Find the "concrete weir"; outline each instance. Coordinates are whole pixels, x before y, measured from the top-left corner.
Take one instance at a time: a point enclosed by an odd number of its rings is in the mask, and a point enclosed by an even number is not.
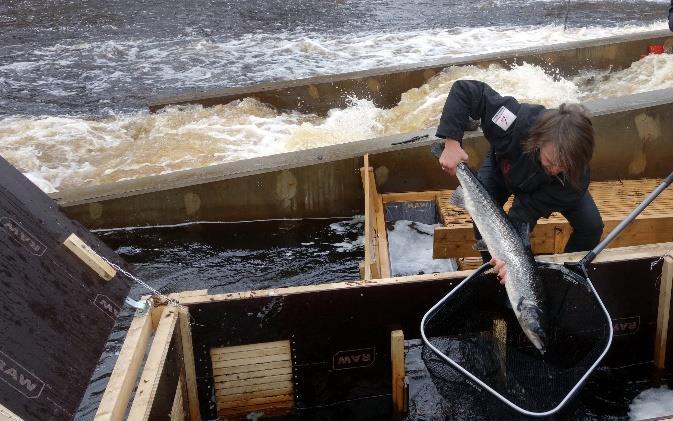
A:
[[[538,65],[547,70],[554,70],[565,76],[574,75],[584,69],[624,69],[648,53],[649,45],[663,45],[666,51],[673,50],[673,37],[669,31],[650,31],[642,33],[584,41],[566,43],[549,46],[526,48],[517,50],[436,60],[420,63],[333,75],[252,85],[245,87],[202,92],[191,92],[183,95],[160,98],[150,104],[150,111],[156,111],[168,105],[185,104],[199,104],[210,106],[227,103],[237,99],[253,97],[280,110],[295,110],[323,115],[332,108],[342,108],[347,105],[348,97],[369,98],[379,107],[388,108],[397,104],[400,100],[402,93],[425,84],[430,78],[450,66],[476,65],[486,67],[492,64],[511,65],[525,62]]]
[[[434,140],[434,128],[424,131],[371,139],[240,161],[98,186],[80,188],[51,194],[68,214],[91,229],[184,223],[195,221],[243,221],[288,218],[345,217],[363,213],[364,199],[360,171],[365,153],[374,169],[379,191],[383,193],[446,189],[455,187],[455,179],[445,177],[429,151],[429,145]],[[419,68],[386,69],[375,72],[365,72],[229,90],[217,97],[209,96],[174,99],[173,103],[196,102],[215,104],[247,96],[254,96],[279,108],[293,108],[318,113],[339,105],[347,93],[365,95],[364,87],[379,86],[381,106],[394,105],[402,92],[424,83],[427,78],[445,66],[466,64],[483,65],[494,63],[510,64],[518,60],[537,63],[571,73],[583,68],[625,67],[645,54],[649,45],[663,44],[669,51],[673,46],[671,33],[657,32],[558,46],[554,49],[533,49],[437,63]],[[592,164],[592,178],[597,181],[649,177],[663,177],[670,173],[673,151],[673,88],[584,103],[593,115],[592,120],[597,137],[597,146]],[[466,149],[471,158],[470,165],[475,169],[487,148],[487,143],[477,132],[467,134]],[[374,74],[377,82],[367,82]],[[302,94],[302,90],[319,95]],[[162,104],[153,104],[154,110]]]

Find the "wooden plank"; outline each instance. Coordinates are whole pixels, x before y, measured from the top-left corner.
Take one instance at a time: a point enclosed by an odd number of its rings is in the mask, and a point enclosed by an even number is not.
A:
[[[216,371],[214,371],[214,382],[223,382],[235,380],[242,380],[256,378],[263,378],[266,376],[284,375],[288,373],[288,368],[278,368],[276,369],[272,369],[257,371],[246,372],[231,374],[220,374]]]
[[[446,191],[435,190],[437,191],[408,192],[398,193],[385,193],[381,195],[382,201],[384,204],[394,202],[404,202],[427,201],[436,201],[439,196],[446,193]]]
[[[276,395],[258,397],[247,399],[241,399],[230,401],[223,397],[217,397],[216,399],[217,405],[226,408],[243,406],[256,405],[268,405],[272,408],[276,404],[280,402],[292,402],[294,398],[292,394],[284,394],[280,395]]]
[[[673,281],[673,256],[667,254],[663,259],[658,306],[658,312],[656,332],[654,362],[656,367],[663,369],[666,365],[666,356],[670,323],[669,317],[671,309],[671,304]]]
[[[182,379],[179,379],[174,399],[173,400],[173,405],[171,409],[170,417],[170,421],[184,421],[185,417],[183,397],[183,386]]]
[[[255,392],[267,391],[271,394],[282,394],[292,390],[292,381],[291,378],[279,381],[268,381],[264,383],[252,384],[247,384],[240,386],[233,387],[225,383],[216,383],[215,386],[216,390],[226,391],[226,396],[243,395],[248,395]]]
[[[365,199],[365,237],[364,241],[365,247],[365,263],[364,261],[365,273],[364,280],[376,279],[390,276],[390,265],[388,255],[385,221],[383,215],[383,206],[380,195],[378,195],[373,170],[369,165],[369,157],[365,154],[364,161],[364,165],[361,169],[361,174]],[[386,276],[382,275],[385,269]],[[384,244],[380,243],[384,240]],[[383,263],[384,259],[387,263]]]
[[[269,375],[261,377],[244,379],[240,380],[220,381],[215,377],[213,383],[215,387],[230,388],[234,389],[245,386],[254,385],[260,385],[269,383],[273,383],[292,380],[292,375],[290,371],[286,371],[285,373],[277,375]]]
[[[121,350],[95,416],[95,421],[114,420],[121,420],[124,415],[146,351],[149,338],[153,330],[150,312],[146,312],[144,315],[134,317],[129,328]]]
[[[225,375],[270,370],[283,368],[287,369],[291,368],[291,362],[289,358],[285,360],[263,363],[257,363],[245,364],[229,367],[213,367],[213,373],[216,375]]]
[[[606,249],[596,256],[592,263],[605,263],[630,260],[634,260],[653,257],[660,257],[673,251],[673,242],[621,247],[612,249]],[[536,260],[544,262],[557,263],[576,262],[586,256],[586,252],[574,252],[561,254],[536,256]]]
[[[384,209],[381,195],[378,193],[374,174],[372,168],[369,169],[370,175],[369,179],[370,185],[370,190],[372,194],[373,207],[375,222],[378,251],[378,264],[380,277],[387,278],[391,276],[390,261],[387,236],[387,230],[385,220]]]
[[[208,294],[208,290],[206,289],[198,289],[200,290],[181,291],[183,292],[172,293],[167,295],[169,299],[170,298],[173,299],[179,302],[182,298],[192,297],[197,296],[203,296]]]
[[[396,412],[401,414],[406,412],[406,399],[405,386],[405,366],[404,343],[404,336],[403,331],[399,330],[391,331],[391,349],[392,393],[393,407]]]
[[[189,309],[185,307],[179,307],[179,326],[181,338],[182,353],[185,379],[184,385],[187,392],[187,405],[189,409],[189,417],[190,421],[199,421],[201,420],[198,396],[193,345],[191,333],[190,318]],[[205,295],[208,290],[203,290]]]
[[[213,368],[225,368],[241,366],[249,365],[254,364],[261,364],[271,362],[290,361],[290,356],[289,352],[286,354],[276,354],[256,357],[252,357],[246,361],[245,359],[230,360],[218,361],[213,361]]]
[[[370,181],[369,183],[370,172],[368,171],[369,167],[369,154],[364,154],[364,165],[361,169],[361,174],[365,201],[364,208],[365,212],[364,229],[364,280],[366,281],[371,279],[374,277],[372,272],[374,264],[375,256],[372,254],[376,251],[371,247],[372,241],[372,236],[371,209],[372,207],[371,202]]]
[[[66,239],[63,244],[83,262],[98,274],[102,278],[109,281],[116,275],[116,271],[112,266],[102,259],[100,255],[97,253],[76,235],[77,234],[72,233]]]
[[[211,350],[211,356],[215,353],[225,353],[246,352],[263,349],[275,348],[287,346],[287,340],[279,340],[281,341],[268,342],[256,344],[249,344],[236,346],[213,348]]]
[[[145,365],[133,402],[128,419],[137,420],[144,420],[148,419],[159,383],[162,372],[165,368],[165,364],[177,322],[178,317],[178,313],[176,309],[172,307],[167,307],[164,311],[156,331]]]
[[[476,257],[480,256],[474,247],[474,232],[471,226],[464,226],[460,227],[439,227],[435,228],[433,236],[433,259],[459,258],[462,257]]]
[[[230,406],[230,403],[239,402],[249,402],[255,399],[273,398],[279,396],[291,396],[292,390],[292,382],[287,382],[285,383],[279,383],[277,387],[270,388],[265,385],[259,389],[252,387],[241,393],[237,392],[233,392],[229,389],[225,390],[217,390],[217,392],[225,392],[225,394],[217,396],[216,401],[224,406]]]
[[[246,351],[230,352],[232,351],[223,350],[223,348],[215,348],[211,349],[211,358],[213,362],[220,361],[224,361],[245,360],[254,357],[261,357],[281,354],[285,355],[290,352],[289,344],[285,343],[277,347],[271,348],[255,349]]]
[[[19,417],[11,411],[2,405],[0,405],[0,421],[23,421],[23,419]]]
[[[246,415],[256,412],[263,412],[265,418],[269,418],[282,416],[288,413],[293,408],[294,404],[293,402],[279,402],[275,404],[273,408],[269,408],[267,404],[255,405],[247,405],[223,409],[218,411],[218,415],[225,420],[249,419]]]

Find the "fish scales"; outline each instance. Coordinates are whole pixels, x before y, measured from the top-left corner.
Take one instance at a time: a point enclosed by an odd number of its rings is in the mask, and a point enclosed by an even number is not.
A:
[[[546,336],[544,329],[544,304],[543,295],[540,289],[540,281],[532,253],[525,245],[511,222],[507,217],[501,207],[494,202],[490,195],[465,163],[460,163],[457,168],[456,173],[461,186],[463,204],[471,216],[474,223],[480,232],[491,256],[504,261],[506,270],[505,286],[508,297],[517,318],[526,335],[540,352],[545,353]]]

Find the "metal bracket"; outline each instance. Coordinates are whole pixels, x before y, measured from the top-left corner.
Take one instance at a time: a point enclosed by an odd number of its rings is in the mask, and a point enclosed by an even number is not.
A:
[[[133,300],[132,298],[128,297],[125,299],[125,303],[131,307],[135,308],[136,310],[136,315],[141,316],[145,314],[150,309],[151,305],[149,300],[139,301]]]

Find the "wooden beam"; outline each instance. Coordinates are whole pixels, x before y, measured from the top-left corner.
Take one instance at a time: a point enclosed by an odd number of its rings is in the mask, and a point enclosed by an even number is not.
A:
[[[391,276],[390,261],[387,236],[387,230],[385,220],[385,214],[381,196],[377,190],[375,178],[373,171],[370,167],[369,169],[370,175],[369,179],[375,223],[375,233],[377,246],[378,248],[377,259],[379,274],[381,278],[387,278]]]
[[[364,274],[364,280],[366,280],[390,277],[390,261],[388,248],[387,233],[382,197],[378,192],[373,168],[369,166],[369,155],[364,155],[364,165],[361,169],[361,174],[365,199],[365,239],[364,243],[365,251]]]
[[[23,419],[19,417],[11,411],[4,406],[0,404],[0,421],[23,421]]]
[[[129,328],[121,350],[95,416],[96,421],[111,421],[122,420],[124,415],[146,351],[149,338],[153,330],[151,312],[147,311],[144,315],[134,317]]]
[[[189,309],[185,307],[179,307],[179,328],[181,339],[182,354],[185,379],[184,383],[187,393],[187,402],[189,410],[189,417],[190,421],[200,421],[201,417],[198,397],[193,346],[191,331]],[[201,292],[195,296],[202,296]]]
[[[185,419],[184,405],[183,396],[183,385],[182,378],[179,378],[174,399],[170,414],[170,421],[184,421]]]
[[[392,391],[393,409],[398,414],[402,414],[407,412],[407,397],[405,381],[405,366],[404,343],[404,335],[402,330],[396,330],[391,332],[391,355],[392,377]]]
[[[671,309],[671,302],[673,282],[673,256],[667,255],[663,258],[658,307],[658,312],[656,332],[655,345],[654,362],[656,367],[661,369],[665,368],[666,362],[667,344],[670,322],[669,318]]]
[[[116,270],[82,240],[77,235],[73,233],[68,237],[67,237],[63,244],[84,263],[97,273],[102,278],[109,281],[116,275]]]
[[[370,179],[369,164],[369,154],[364,154],[364,165],[361,169],[361,175],[365,201],[364,207],[365,211],[364,230],[364,280],[366,281],[375,277],[373,273],[373,263],[376,257],[372,254],[376,251],[371,246],[372,242],[373,228],[371,220],[372,216],[371,210],[372,208],[370,186],[369,177]]]
[[[604,263],[618,261],[643,259],[648,257],[657,258],[669,253],[673,250],[673,242],[621,247],[602,250],[591,263]],[[574,252],[561,254],[536,256],[536,260],[544,262],[554,263],[577,262],[586,256],[587,252]]]
[[[165,368],[165,363],[166,359],[176,327],[178,316],[178,311],[173,307],[166,307],[163,313],[155,334],[139,383],[128,418],[130,420],[146,420],[149,416],[159,383],[162,372]]]

